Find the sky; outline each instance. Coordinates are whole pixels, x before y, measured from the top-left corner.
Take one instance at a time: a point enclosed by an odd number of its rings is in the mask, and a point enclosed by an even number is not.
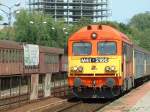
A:
[[[150,11],[150,0],[109,0],[109,9],[111,9],[110,13],[111,12],[112,13],[108,20],[118,21],[119,22],[128,23],[131,18],[136,14],[148,11]],[[2,3],[6,5],[11,6],[17,1],[19,0],[0,0],[0,3]],[[18,8],[19,9],[23,7],[28,8],[28,6],[24,4],[27,4],[28,0],[20,0],[21,2],[21,6],[16,8],[12,8],[15,10]],[[2,12],[0,10],[0,14],[1,14],[5,17],[3,21],[0,23],[4,22],[7,22],[8,21],[6,15]],[[4,7],[0,6],[0,9],[8,10],[6,9],[4,9]]]
[[[29,0],[0,0],[0,3],[6,5],[10,7],[14,7],[12,8],[12,12],[14,12],[16,10],[18,10],[22,8],[28,8],[27,2],[28,3],[27,1]],[[4,16],[3,17],[3,21],[0,22],[0,24],[4,23],[8,23],[8,18],[5,13],[4,14],[1,10],[0,13],[0,15]],[[0,5],[0,9],[2,9],[6,11],[7,12],[9,12],[8,8],[1,6]],[[14,5],[16,5],[14,4],[18,2],[20,2],[21,3],[19,7],[15,7]],[[13,14],[12,19],[13,22],[14,20],[14,18],[15,14],[14,16],[15,13],[11,13]]]
[[[150,0],[109,0],[110,2],[110,6],[109,6],[112,12],[112,18],[111,16],[110,20],[114,20],[115,21],[127,23],[135,14],[142,13],[148,11],[150,11]]]

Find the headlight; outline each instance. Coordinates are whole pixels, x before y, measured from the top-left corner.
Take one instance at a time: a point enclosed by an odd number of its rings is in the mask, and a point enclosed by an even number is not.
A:
[[[114,71],[115,71],[116,67],[115,69],[115,66],[111,66],[111,70]]]
[[[92,40],[93,39],[96,39],[97,37],[97,35],[94,31],[91,35]]]
[[[109,66],[106,66],[105,69],[106,73],[107,72],[111,70]]]
[[[81,66],[79,66],[78,69],[79,72],[83,72],[83,67]]]
[[[83,72],[83,67],[81,66],[78,67],[76,66],[72,67],[71,67],[70,71],[73,72]]]
[[[71,67],[70,70],[72,72],[74,72],[74,67]]]
[[[76,66],[72,68],[74,69],[72,70],[77,71],[78,67],[77,68]]]
[[[116,69],[116,67],[114,66],[106,66],[105,69],[106,72],[114,72]]]

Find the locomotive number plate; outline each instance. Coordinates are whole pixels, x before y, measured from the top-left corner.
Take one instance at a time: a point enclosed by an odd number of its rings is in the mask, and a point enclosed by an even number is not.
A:
[[[82,63],[105,63],[109,62],[109,59],[104,57],[99,57],[95,58],[81,58],[80,61]]]

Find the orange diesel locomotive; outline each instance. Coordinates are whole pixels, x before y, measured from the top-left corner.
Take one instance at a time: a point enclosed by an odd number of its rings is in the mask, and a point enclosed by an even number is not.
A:
[[[135,80],[148,76],[148,73],[150,73],[146,68],[149,67],[150,61],[150,53],[134,45],[133,44],[127,36],[113,28],[109,26],[105,25],[90,25],[88,26],[83,28],[78,31],[72,35],[70,37],[68,41],[68,80],[69,86],[72,90],[74,95],[81,98],[111,98],[118,95],[122,92],[126,91],[132,88],[134,85]],[[143,60],[141,61],[137,60],[139,59]]]

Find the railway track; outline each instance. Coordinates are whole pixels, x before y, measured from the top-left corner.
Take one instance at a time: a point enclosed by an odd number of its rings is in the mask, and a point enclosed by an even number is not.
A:
[[[131,91],[127,91],[127,92],[120,95],[121,96],[115,97],[116,98],[109,100],[111,99],[107,100],[109,99],[105,100],[107,99],[92,99],[82,100],[70,97],[67,97],[70,99],[67,101],[63,102],[63,104],[61,104],[50,106],[45,107],[47,108],[42,108],[34,110],[35,111],[29,111],[32,112],[95,112],[101,109],[105,106],[116,100],[121,97],[130,92]],[[142,85],[145,82],[141,83],[134,88],[136,88]]]
[[[64,103],[60,105],[41,111],[44,112],[95,112],[100,109],[109,104],[111,101],[106,101],[105,99],[105,102],[102,98],[102,101],[95,100],[83,101],[77,99],[76,101],[75,98],[72,102],[72,100]]]
[[[62,109],[58,111],[54,111],[57,112],[95,112],[100,109],[104,107],[104,106],[108,104],[97,104],[93,103],[95,104],[83,103],[81,103],[64,109]]]
[[[67,96],[67,98],[70,99],[59,103],[50,104],[43,106],[31,109],[31,110],[28,111],[31,112],[94,112],[101,109],[102,108],[115,100],[123,96],[129,92],[131,91],[129,91],[121,95],[116,98],[112,99],[111,101],[109,100],[100,99],[96,100],[92,99],[86,100],[81,101],[81,100],[74,98],[71,97],[73,96]],[[18,97],[7,98],[3,100],[1,98],[0,103],[0,111],[6,110],[11,107],[12,108],[16,108],[16,107],[28,102],[29,100],[28,101],[28,96],[29,95],[25,94]],[[135,87],[136,88],[143,84],[141,82],[140,84]],[[146,80],[145,82],[147,82]]]

